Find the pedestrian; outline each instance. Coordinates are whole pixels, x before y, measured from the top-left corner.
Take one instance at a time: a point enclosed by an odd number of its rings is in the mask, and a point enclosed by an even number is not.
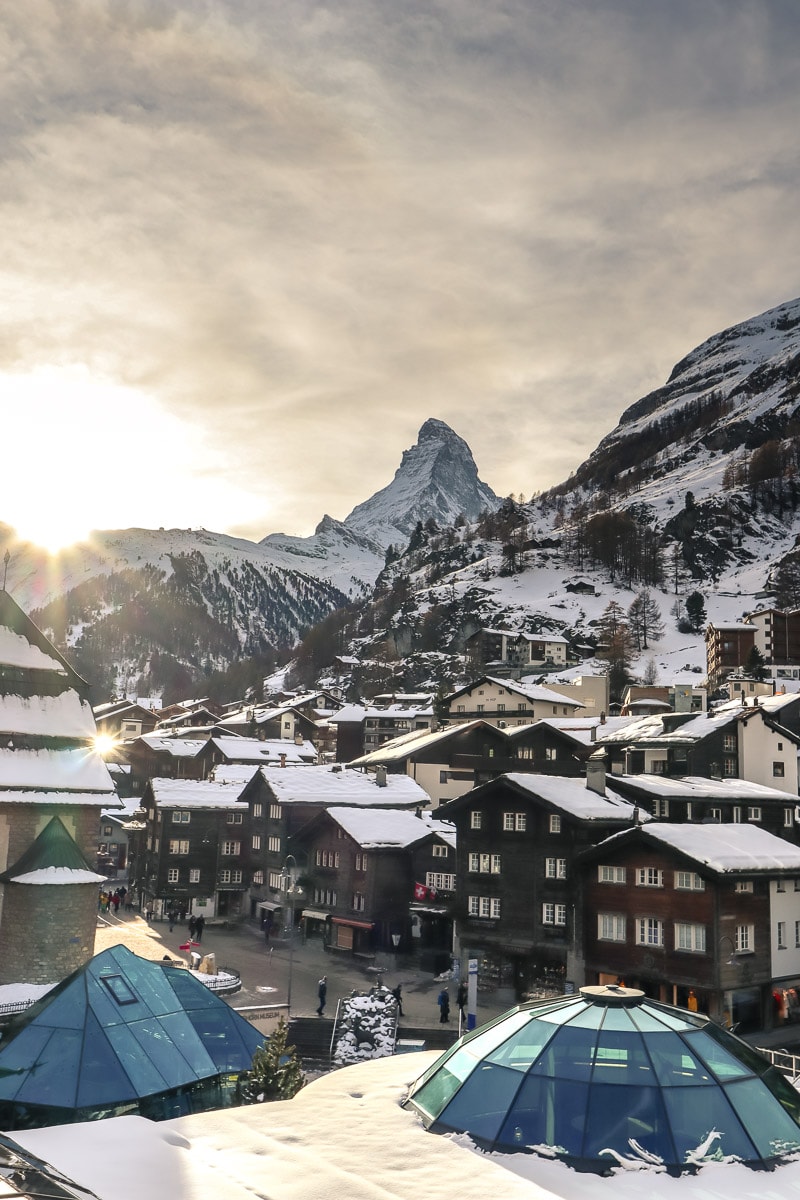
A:
[[[456,997],[456,1003],[459,1009],[460,1017],[462,1021],[465,1019],[465,1007],[467,1003],[468,993],[466,984],[463,980],[459,982]]]
[[[172,932],[174,927],[175,921],[175,910],[171,907],[168,912],[169,932]]]
[[[318,986],[318,991],[319,1005],[317,1009],[317,1015],[322,1016],[323,1014],[326,1003],[327,991],[327,978],[324,974],[319,981]]]
[[[112,897],[111,903],[112,901],[115,916],[117,916],[121,898],[119,892],[120,891],[115,891]]]
[[[450,1002],[449,993],[447,988],[443,988],[439,994],[437,1001],[440,1008],[440,1023],[449,1023]]]
[[[190,940],[194,938],[196,929],[196,917],[192,914],[189,919],[188,926]]]
[[[205,921],[204,917],[201,913],[197,918],[195,924],[195,939],[198,943],[201,942]]]
[[[396,1001],[398,1010],[398,1014],[401,1018],[403,1015],[402,1000],[402,986],[399,982],[391,992]]]

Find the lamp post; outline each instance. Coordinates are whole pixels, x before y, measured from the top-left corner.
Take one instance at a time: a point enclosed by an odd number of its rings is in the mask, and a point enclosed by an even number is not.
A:
[[[282,871],[282,878],[283,890],[290,905],[290,918],[288,930],[289,950],[289,963],[287,987],[287,1021],[291,1015],[291,1001],[293,968],[295,900],[302,895],[302,889],[298,888],[291,878],[290,869],[290,859],[292,868],[297,869],[297,863],[295,857],[289,853],[284,860]]]

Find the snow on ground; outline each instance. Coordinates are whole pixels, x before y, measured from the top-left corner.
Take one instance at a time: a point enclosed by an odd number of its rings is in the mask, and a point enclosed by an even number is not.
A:
[[[789,1163],[768,1174],[736,1164],[707,1164],[694,1176],[673,1177],[653,1169],[618,1169],[608,1177],[578,1173],[563,1164],[527,1154],[488,1155],[476,1150],[466,1136],[439,1136],[426,1131],[415,1114],[399,1107],[408,1085],[436,1059],[435,1051],[394,1056],[348,1067],[314,1080],[292,1100],[186,1117],[159,1124],[131,1117],[12,1134],[22,1145],[107,1200],[247,1200],[267,1196],[272,1200],[467,1200],[485,1200],[488,1194],[511,1200],[795,1200],[800,1199],[800,1163]]]

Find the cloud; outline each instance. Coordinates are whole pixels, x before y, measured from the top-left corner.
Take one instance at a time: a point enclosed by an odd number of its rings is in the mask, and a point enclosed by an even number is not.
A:
[[[2,229],[0,368],[20,372],[51,364],[83,364],[96,375],[145,392],[215,447],[197,478],[197,524],[218,527],[202,501],[210,470],[228,475],[241,493],[241,510],[225,526],[259,536],[276,529],[307,533],[326,510],[339,518],[388,480],[427,416],[444,418],[470,443],[483,476],[499,493],[537,490],[565,478],[641,393],[663,382],[674,362],[710,333],[790,297],[796,291],[796,143],[798,16],[795,4],[677,0],[669,5],[642,5],[639,0],[523,0],[380,3],[375,0],[146,3],[133,0],[10,0],[0,11],[0,217]],[[173,524],[167,480],[162,524]]]

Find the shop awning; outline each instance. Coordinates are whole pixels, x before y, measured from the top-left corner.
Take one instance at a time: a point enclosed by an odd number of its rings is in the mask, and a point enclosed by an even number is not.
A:
[[[412,903],[408,905],[410,912],[419,914],[444,915],[449,911],[444,907],[435,907],[425,904],[416,904]]]
[[[342,925],[360,929],[369,930],[373,928],[374,923],[337,917],[332,917],[331,919],[333,924]]]
[[[270,901],[263,901],[258,904],[258,909],[269,911],[273,911],[281,909],[284,905],[280,902]]]
[[[302,915],[307,918],[315,920],[324,921],[328,920],[329,914],[326,912],[307,908],[302,910]]]

